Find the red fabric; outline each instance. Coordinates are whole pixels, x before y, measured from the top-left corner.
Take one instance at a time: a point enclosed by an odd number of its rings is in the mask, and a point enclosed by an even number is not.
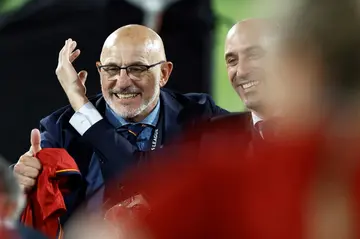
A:
[[[63,197],[63,194],[68,192],[71,183],[76,183],[73,181],[69,181],[70,177],[73,180],[80,180],[80,172],[74,160],[64,149],[52,148],[48,148],[46,149],[42,149],[36,156],[40,161],[42,165],[42,169],[37,181],[37,188],[28,195],[28,203],[22,215],[21,220],[25,225],[33,228],[41,232],[50,238],[62,238],[62,233],[59,218],[66,212],[66,208]]]
[[[21,239],[21,237],[17,231],[15,230],[13,230],[0,226],[0,238],[3,239]]]
[[[277,142],[257,148],[255,157],[246,159],[245,150],[232,149],[220,142],[213,142],[201,156],[206,161],[196,162],[193,155],[186,153],[185,149],[169,156],[172,162],[183,159],[190,159],[181,163],[164,165],[149,173],[148,169],[136,173],[133,181],[124,182],[124,186],[128,191],[143,192],[151,212],[146,219],[141,221],[142,227],[151,232],[151,238],[160,239],[170,238],[175,239],[221,238],[264,239],[302,239],[307,238],[304,222],[304,213],[310,189],[315,177],[321,174],[322,167],[327,164],[328,158],[323,154],[321,136],[315,135],[304,140],[298,140],[291,142]],[[357,163],[356,177],[350,182],[354,199],[356,220],[355,225],[359,225],[360,207],[360,167]],[[118,216],[121,220],[128,214],[123,207],[118,210]],[[355,238],[360,238],[360,234],[357,230]],[[117,208],[111,208],[112,215],[116,215],[113,210]],[[216,144],[218,150],[212,150]],[[110,221],[115,222],[113,216]],[[340,160],[338,163],[347,163]]]

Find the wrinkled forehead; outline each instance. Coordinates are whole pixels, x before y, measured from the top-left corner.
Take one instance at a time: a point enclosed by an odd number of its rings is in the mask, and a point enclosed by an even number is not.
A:
[[[152,64],[156,61],[159,61],[161,57],[163,51],[160,43],[153,40],[145,39],[142,41],[137,41],[133,39],[125,39],[120,41],[114,42],[108,39],[105,43],[101,55],[101,60],[102,64],[115,63],[118,65],[128,65],[134,63]]]

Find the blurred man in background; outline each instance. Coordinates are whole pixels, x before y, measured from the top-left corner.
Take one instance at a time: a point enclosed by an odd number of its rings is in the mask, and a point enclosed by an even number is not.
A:
[[[208,95],[199,93],[185,94],[179,94],[163,88],[169,79],[173,66],[171,62],[167,61],[162,41],[158,34],[146,27],[139,25],[129,25],[118,29],[109,36],[105,41],[97,67],[101,82],[102,94],[92,98],[87,98],[85,84],[88,73],[84,71],[77,72],[71,63],[81,54],[75,41],[68,39],[59,54],[59,60],[56,72],[59,81],[71,105],[62,108],[41,121],[41,146],[39,132],[32,134],[32,141],[31,150],[20,158],[14,169],[21,183],[29,191],[35,186],[37,177],[41,166],[35,155],[42,148],[65,148],[75,160],[84,178],[84,183],[67,207],[69,216],[77,205],[103,186],[104,181],[123,174],[127,168],[148,160],[150,151],[169,145],[175,138],[180,136],[183,130],[193,128],[202,121],[227,112],[214,104],[213,100]]]
[[[272,117],[276,109],[277,110],[276,106],[271,106],[271,99],[269,96],[271,88],[271,78],[278,77],[275,73],[271,63],[274,53],[276,35],[277,35],[275,23],[269,19],[248,19],[239,22],[230,29],[227,35],[225,45],[225,60],[227,68],[229,80],[232,86],[237,93],[249,112],[236,113],[212,118],[200,134],[199,147],[201,152],[202,144],[206,148],[210,142],[227,144],[233,148],[238,148],[240,144],[236,139],[240,134],[245,140],[241,146],[241,150],[246,150],[251,154],[258,142],[266,141],[272,138],[272,123],[265,121]]]
[[[23,226],[19,223],[20,215],[25,206],[25,202],[26,200],[22,190],[19,186],[16,179],[11,171],[9,171],[9,166],[5,160],[0,156],[0,238],[19,239],[24,238],[33,239],[42,239],[46,237],[37,232],[29,228]]]
[[[280,19],[280,35],[277,46],[276,68],[281,73],[281,77],[272,78],[272,100],[282,109],[277,136],[271,144],[264,144],[249,161],[241,150],[235,150],[226,144],[209,145],[203,156],[206,161],[200,164],[188,163],[167,166],[156,172],[147,176],[145,171],[137,172],[144,177],[128,185],[136,193],[142,192],[151,211],[147,218],[136,219],[132,212],[118,214],[118,221],[113,224],[122,233],[129,233],[129,238],[236,238],[255,239],[261,238],[328,239],[347,239],[360,237],[360,190],[360,152],[358,146],[360,142],[360,116],[359,112],[360,96],[360,9],[358,0],[345,0],[340,4],[335,0],[299,0],[288,5],[281,2],[272,3],[282,12],[276,14],[276,18]],[[184,150],[178,153],[178,157],[191,159],[194,155]],[[224,148],[221,152],[212,150],[216,147]],[[140,230],[144,234],[140,237],[136,237]],[[121,203],[117,207],[125,210]]]
[[[268,111],[266,96],[267,92],[265,88],[272,73],[266,66],[269,53],[272,49],[273,45],[273,38],[275,34],[273,31],[273,27],[268,19],[247,19],[236,24],[230,29],[227,35],[225,45],[225,59],[228,72],[228,76],[231,84],[247,108],[251,111],[252,118],[255,125],[258,122],[268,114],[267,109]]]
[[[225,59],[230,83],[245,105],[247,109],[251,112],[251,122],[258,130],[262,120],[271,116],[272,112],[270,112],[268,92],[269,90],[267,85],[270,84],[269,79],[275,75],[269,63],[269,56],[274,46],[274,38],[276,34],[274,23],[267,19],[249,19],[238,22],[230,29],[227,35],[225,45]],[[239,116],[249,116],[246,112]],[[262,137],[262,132],[258,132]]]

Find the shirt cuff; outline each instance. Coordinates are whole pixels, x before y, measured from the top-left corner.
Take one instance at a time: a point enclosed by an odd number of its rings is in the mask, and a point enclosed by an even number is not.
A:
[[[69,122],[75,129],[80,135],[82,135],[93,125],[99,121],[103,119],[103,118],[92,103],[90,102],[89,102],[84,105],[76,112],[74,114],[71,118]]]

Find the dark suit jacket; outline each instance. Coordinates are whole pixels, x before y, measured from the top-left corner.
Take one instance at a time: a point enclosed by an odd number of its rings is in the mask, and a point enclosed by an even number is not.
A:
[[[259,133],[255,128],[253,124],[251,112],[243,112],[239,113],[233,113],[221,116],[217,116],[210,119],[208,123],[202,128],[200,133],[198,134],[200,138],[197,139],[198,146],[199,152],[206,152],[206,147],[212,143],[217,150],[224,150],[219,147],[215,147],[217,144],[224,145],[229,145],[228,149],[229,148],[233,148],[235,153],[237,149],[238,150],[246,150],[251,155],[256,144],[263,142],[263,141]]]
[[[147,200],[151,200],[152,194],[148,187],[142,187],[138,188],[139,185],[145,185],[149,186],[148,182],[152,181],[154,187],[157,183],[162,184],[162,182],[158,182],[151,177],[159,175],[166,175],[168,168],[174,168],[178,167],[179,171],[183,172],[184,168],[182,167],[184,162],[179,162],[179,158],[183,161],[189,161],[187,165],[194,165],[193,171],[195,175],[201,167],[197,168],[196,165],[208,165],[208,161],[212,159],[212,155],[223,155],[222,159],[225,167],[234,160],[238,162],[255,156],[254,152],[261,147],[264,141],[253,125],[252,116],[250,112],[244,112],[240,113],[234,113],[213,117],[195,128],[188,130],[178,143],[174,143],[153,155],[155,160],[149,160],[150,164],[136,169],[128,174],[124,178],[120,177],[110,185],[111,191],[105,199],[106,203],[104,207],[106,211],[111,207],[140,193]],[[203,164],[198,164],[198,160],[205,161]],[[190,185],[189,190],[194,190]],[[122,187],[118,187],[119,183]]]
[[[146,159],[150,152],[138,152],[123,136],[116,132],[115,128],[104,118],[87,130],[83,136],[80,136],[74,128],[70,125],[69,121],[74,112],[70,106],[63,107],[40,121],[40,131],[42,132],[41,143],[43,148],[55,147],[58,148],[65,148],[68,152],[75,160],[84,179],[91,169],[89,165],[94,153],[98,156],[100,163],[103,178],[106,180],[114,176],[119,176],[130,166],[134,165],[139,157]],[[160,96],[161,104],[161,111],[164,116],[164,123],[163,142],[165,146],[184,131],[185,128],[194,127],[202,121],[218,115],[226,114],[228,112],[215,105],[211,97],[205,94],[199,94],[195,93],[187,94],[179,94],[162,88]],[[69,199],[65,199],[69,214],[76,208],[77,204],[84,200],[87,184],[85,180],[78,192]],[[98,95],[90,100],[96,107],[101,114],[104,115],[105,106],[105,102],[102,96]]]
[[[208,153],[209,149],[209,145],[213,146],[211,149],[212,152],[222,153],[230,148],[234,149],[234,154],[239,151],[243,152],[247,150],[248,156],[252,155],[255,146],[264,142],[259,133],[253,125],[252,116],[250,112],[242,112],[238,113],[232,113],[213,117],[186,131],[178,141],[160,151],[156,154],[152,155],[158,163],[160,159],[167,161],[156,164],[161,166],[169,161],[169,155],[171,155],[175,152],[186,152],[187,156],[192,160],[197,159],[207,159],[204,155]],[[229,147],[218,147],[218,145],[226,145]],[[124,197],[131,196],[124,192]],[[124,180],[120,176],[118,182]],[[188,160],[185,156],[183,160]],[[146,169],[148,169],[149,165],[146,165]],[[152,159],[150,162],[154,162]],[[130,195],[133,192],[129,192]],[[153,164],[149,166],[154,166]]]
[[[191,157],[194,158],[204,158],[201,154],[208,151],[209,144],[215,146],[210,150],[217,151],[221,151],[225,149],[216,146],[219,144],[222,145],[228,145],[227,149],[230,148],[234,148],[234,153],[236,150],[247,151],[252,154],[255,144],[264,142],[263,140],[253,124],[251,112],[240,112],[236,113],[231,113],[219,116],[215,116],[188,130],[186,132],[179,140],[175,145],[175,143],[155,155],[156,158],[169,158],[165,155],[171,155],[172,152],[184,150],[188,152],[192,152],[192,156],[197,155],[197,157]]]

